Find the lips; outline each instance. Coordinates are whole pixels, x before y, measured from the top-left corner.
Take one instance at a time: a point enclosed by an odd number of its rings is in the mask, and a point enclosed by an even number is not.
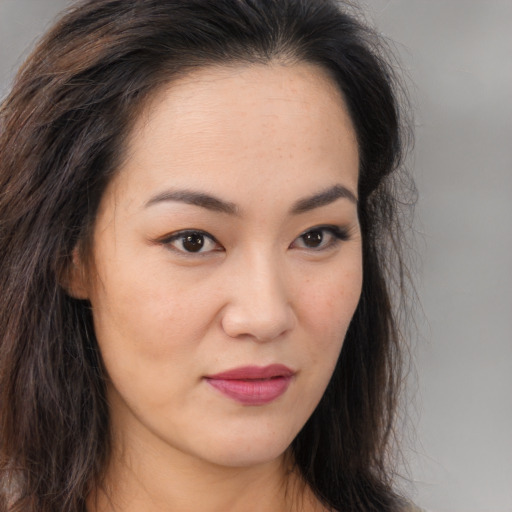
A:
[[[294,371],[283,365],[275,364],[264,367],[252,366],[248,366],[237,368],[205,377],[206,382],[224,395],[244,405],[264,405],[274,401],[285,393],[295,373]]]

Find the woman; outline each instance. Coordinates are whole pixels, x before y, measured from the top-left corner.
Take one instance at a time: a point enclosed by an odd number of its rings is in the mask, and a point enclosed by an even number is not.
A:
[[[396,174],[401,162],[403,139],[393,76],[374,35],[334,2],[321,0],[91,0],[78,2],[44,38],[22,69],[1,110],[0,160],[1,278],[1,460],[3,509],[11,511],[228,511],[397,511],[405,506],[395,492],[388,463],[400,372],[400,342],[391,301],[392,262],[402,276],[401,260],[397,257]]]

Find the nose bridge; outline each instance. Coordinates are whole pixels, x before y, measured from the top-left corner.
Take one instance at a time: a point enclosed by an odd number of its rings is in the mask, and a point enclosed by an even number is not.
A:
[[[265,341],[274,339],[290,329],[294,323],[294,316],[288,293],[285,270],[278,255],[269,248],[254,247],[238,258],[231,278],[230,297],[223,318],[223,326],[226,333],[231,337],[250,336],[260,341]]]

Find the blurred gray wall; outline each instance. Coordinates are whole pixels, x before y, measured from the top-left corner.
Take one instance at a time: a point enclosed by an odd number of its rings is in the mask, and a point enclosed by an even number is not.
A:
[[[420,417],[418,431],[421,443],[410,457],[413,474],[417,482],[419,504],[436,511],[473,512],[512,512],[512,129],[512,0],[373,0],[367,4],[379,29],[397,42],[404,66],[415,85],[412,93],[416,108],[416,149],[412,164],[420,193],[416,229],[423,235],[420,245],[423,261],[419,291],[426,321],[422,323],[418,360]]]
[[[512,512],[512,227],[512,0],[366,0],[365,5],[370,19],[394,41],[412,85],[411,90],[416,113],[416,149],[411,163],[420,192],[416,229],[419,234],[418,250],[423,262],[418,272],[418,289],[424,313],[418,320],[420,333],[417,350],[417,444],[407,452],[418,504],[434,512]],[[57,12],[69,3],[65,0],[0,0],[0,96],[5,96],[14,72],[34,40],[48,25]]]

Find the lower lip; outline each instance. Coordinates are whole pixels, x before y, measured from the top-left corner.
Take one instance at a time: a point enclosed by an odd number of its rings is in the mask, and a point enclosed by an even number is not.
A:
[[[275,400],[285,393],[291,381],[292,377],[287,377],[282,376],[268,379],[248,379],[244,380],[222,379],[217,379],[207,378],[206,381],[213,387],[228,397],[244,405],[265,405]]]

